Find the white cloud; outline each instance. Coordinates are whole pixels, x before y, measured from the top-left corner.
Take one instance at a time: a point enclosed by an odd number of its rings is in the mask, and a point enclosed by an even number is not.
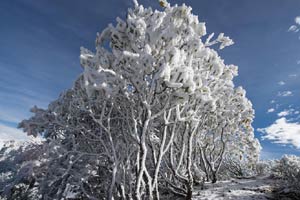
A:
[[[275,109],[273,108],[271,108],[267,110],[267,113],[271,113],[275,111]]]
[[[278,117],[282,117],[287,116],[291,114],[292,114],[293,110],[294,109],[289,109],[291,110],[284,110],[276,115],[280,116]]]
[[[275,100],[271,100],[270,103],[272,104],[276,102]]]
[[[288,30],[290,32],[298,32],[300,29],[299,25],[300,27],[300,16],[298,16],[295,18],[295,22],[296,24],[290,26]]]
[[[299,25],[300,25],[300,16],[297,16],[295,19],[295,23]]]
[[[289,77],[297,77],[297,74],[290,74]]]
[[[283,117],[279,119],[278,119],[271,125],[265,128],[260,128],[256,130],[263,133],[267,134],[261,138],[271,140],[275,143],[284,144],[291,144],[297,148],[300,149],[300,123],[296,123],[290,122],[284,117]]]
[[[293,93],[290,91],[284,91],[282,92],[278,92],[278,96],[285,97],[289,96],[293,96]]]
[[[0,147],[1,147],[4,141],[14,140],[19,141],[25,141],[30,139],[31,138],[27,136],[26,133],[25,133],[19,129],[13,127],[7,126],[3,124],[0,124]]]
[[[283,81],[279,81],[278,84],[281,85],[285,85],[285,82]]]
[[[288,31],[291,32],[297,32],[299,30],[296,25],[293,25],[289,27]]]

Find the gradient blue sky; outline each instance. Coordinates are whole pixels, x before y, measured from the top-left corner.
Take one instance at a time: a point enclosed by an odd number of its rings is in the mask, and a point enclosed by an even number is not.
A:
[[[18,122],[25,118],[30,116],[29,110],[34,104],[45,108],[49,102],[57,98],[60,92],[72,86],[73,82],[82,71],[79,62],[79,47],[83,46],[93,50],[96,33],[102,30],[118,16],[124,17],[129,6],[133,6],[131,0],[90,0],[86,1],[78,0],[0,0],[0,127],[0,140],[16,138],[21,140],[25,137],[23,133],[15,128]],[[219,52],[227,64],[235,64],[239,66],[239,75],[235,80],[236,85],[242,85],[247,91],[247,95],[251,100],[256,111],[256,117],[253,125],[256,130],[255,134],[260,140],[263,147],[262,158],[276,158],[286,153],[300,154],[298,143],[300,139],[300,108],[300,32],[288,31],[289,27],[295,23],[294,18],[300,15],[300,0],[294,0],[175,0],[169,0],[171,4],[180,4],[185,3],[193,7],[193,13],[199,16],[200,21],[206,22],[208,32],[218,33],[223,32],[235,41],[234,45]],[[156,0],[138,0],[145,6],[159,8]],[[277,139],[271,140],[278,131]],[[284,110],[288,112],[277,115]],[[269,139],[263,139],[267,134]],[[283,92],[290,91],[291,95]],[[279,84],[280,80],[285,83]]]

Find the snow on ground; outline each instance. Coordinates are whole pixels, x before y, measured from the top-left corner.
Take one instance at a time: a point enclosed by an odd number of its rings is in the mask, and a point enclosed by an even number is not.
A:
[[[197,191],[193,199],[196,200],[254,200],[264,200],[272,198],[272,191],[275,186],[274,180],[272,180],[266,177],[256,177],[258,178],[244,179],[233,179],[229,181],[221,181],[214,184],[206,183],[203,191],[199,188],[195,188]]]

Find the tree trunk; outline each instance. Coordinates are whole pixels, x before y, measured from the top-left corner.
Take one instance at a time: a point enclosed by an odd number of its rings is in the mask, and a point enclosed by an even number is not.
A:
[[[213,184],[217,182],[217,174],[216,176],[217,173],[216,172],[212,172],[212,182]]]
[[[113,198],[113,192],[116,180],[117,166],[114,162],[113,168],[112,177],[112,178],[108,193],[107,199],[110,200],[114,199]]]
[[[186,200],[191,200],[192,198],[193,186],[189,184],[188,185],[186,197]]]
[[[188,145],[187,160],[188,179],[187,186],[187,193],[186,200],[191,200],[192,196],[194,181],[192,173],[192,160],[193,142],[195,131],[196,130],[190,130]]]

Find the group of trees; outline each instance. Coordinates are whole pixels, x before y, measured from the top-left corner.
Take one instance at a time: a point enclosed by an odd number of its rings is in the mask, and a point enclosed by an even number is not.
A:
[[[110,25],[96,38],[96,53],[81,48],[80,60],[84,71],[75,82],[73,87],[60,95],[58,99],[50,104],[47,109],[33,108],[34,116],[20,123],[20,127],[31,136],[42,135],[46,141],[41,145],[36,146],[39,150],[29,172],[32,181],[27,191],[37,199],[159,199],[171,194],[179,195],[191,200],[194,185],[209,181],[215,183],[218,179],[220,170],[230,172],[234,166],[244,166],[248,169],[254,168],[259,156],[260,146],[254,135],[251,125],[254,115],[251,102],[246,98],[245,90],[234,86],[233,79],[237,74],[237,67],[233,65],[225,65],[215,49],[221,49],[234,43],[231,39],[220,34],[214,39],[214,34],[206,35],[205,24],[199,22],[197,17],[191,13],[191,8],[185,5],[171,7],[165,0],[160,3],[165,8],[161,11],[144,8],[135,1],[135,9],[129,9],[126,21],[118,18],[115,26]],[[7,189],[1,193],[7,196],[12,194]]]

